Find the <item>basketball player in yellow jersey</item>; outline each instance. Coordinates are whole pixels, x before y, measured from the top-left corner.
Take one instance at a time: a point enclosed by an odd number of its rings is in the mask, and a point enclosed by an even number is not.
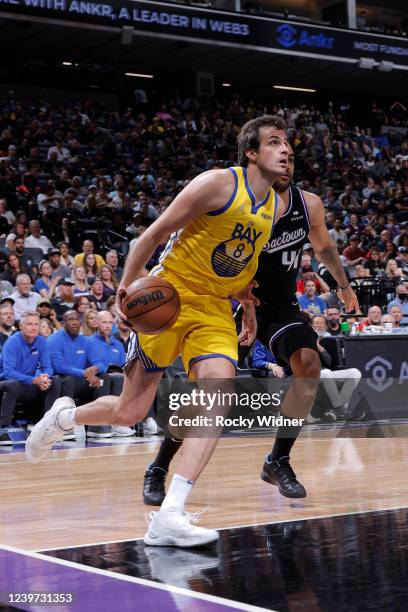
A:
[[[163,215],[146,230],[128,256],[117,299],[119,312],[122,293],[139,276],[158,245],[171,235],[170,240],[153,274],[162,275],[178,289],[181,299],[181,310],[179,318],[171,329],[156,336],[139,335],[139,341],[128,361],[123,391],[120,398],[107,396],[76,409],[71,398],[60,398],[33,430],[26,443],[27,458],[38,462],[56,442],[77,425],[131,425],[144,419],[154,399],[164,369],[181,353],[186,370],[197,380],[234,378],[237,355],[237,340],[229,298],[237,297],[243,305],[243,330],[239,339],[242,344],[253,344],[256,332],[256,322],[251,285],[257,266],[258,256],[270,236],[273,224],[283,212],[284,204],[270,186],[288,170],[288,151],[284,120],[275,116],[263,116],[245,123],[238,138],[238,168],[206,172],[195,178],[175,199]],[[209,460],[217,443],[217,438],[186,438],[183,445],[184,451],[160,511],[153,518],[144,541],[150,545],[171,545],[187,547],[205,544],[218,538],[217,531],[191,525],[184,507],[193,485]]]
[[[163,370],[181,354],[186,372],[190,372],[194,363],[212,356],[222,357],[237,365],[236,327],[232,317],[229,297],[236,294],[252,280],[257,268],[258,257],[265,242],[265,237],[271,229],[277,212],[277,196],[272,188],[268,189],[266,196],[258,203],[251,199],[251,190],[246,167],[237,167],[222,171],[212,171],[212,175],[218,174],[218,184],[228,183],[230,192],[229,200],[221,208],[210,211],[196,219],[185,228],[172,234],[158,264],[149,274],[165,277],[179,291],[182,306],[179,318],[174,326],[158,336],[138,334],[138,348],[142,350],[146,371]],[[230,173],[233,181],[225,181],[225,172]],[[202,325],[197,330],[197,320]],[[188,333],[188,341],[184,340]]]

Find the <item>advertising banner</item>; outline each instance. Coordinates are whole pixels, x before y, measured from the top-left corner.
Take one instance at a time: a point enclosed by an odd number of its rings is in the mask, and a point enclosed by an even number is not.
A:
[[[348,30],[274,19],[257,16],[203,9],[192,7],[134,0],[106,0],[102,3],[77,0],[0,0],[0,13],[49,19],[112,27],[133,26],[139,33],[246,48],[288,55],[298,55],[352,62],[362,57],[371,58],[379,62],[385,61],[408,67],[408,41],[403,38],[389,37],[356,30]]]

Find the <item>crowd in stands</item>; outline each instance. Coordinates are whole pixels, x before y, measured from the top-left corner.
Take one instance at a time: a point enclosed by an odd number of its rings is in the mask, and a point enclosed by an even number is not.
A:
[[[327,225],[352,282],[362,296],[363,311],[371,325],[377,325],[388,312],[394,325],[408,324],[408,138],[404,130],[408,114],[402,102],[386,107],[373,102],[365,113],[365,121],[357,126],[349,103],[316,105],[254,102],[234,95],[225,100],[174,97],[153,109],[142,95],[134,107],[120,112],[109,110],[100,102],[52,103],[48,100],[18,97],[13,91],[0,100],[0,342],[2,346],[1,427],[8,428],[17,404],[42,399],[47,407],[61,387],[81,401],[90,394],[119,393],[128,331],[115,317],[114,302],[127,250],[194,176],[208,169],[229,167],[235,163],[236,137],[243,122],[265,112],[280,114],[286,119],[296,162],[295,184],[322,197],[325,208]],[[311,245],[306,245],[297,289],[301,308],[313,315],[324,315],[321,324],[325,332],[336,333],[336,318],[339,307],[330,273],[315,259]],[[152,268],[165,245],[161,245],[146,267]],[[121,435],[112,431],[99,431],[100,435]],[[369,286],[370,301],[365,300],[365,289]],[[30,360],[23,359],[24,351],[31,354]],[[376,318],[371,309],[380,311]]]
[[[388,25],[384,23],[384,16],[379,12],[373,11],[371,16],[368,15],[366,10],[361,10],[357,13],[356,22],[357,28],[361,30],[371,31],[389,36],[393,36],[404,37],[408,36],[408,21],[406,16],[400,23],[388,24]]]
[[[408,334],[408,248],[400,247],[401,257],[396,259],[390,257],[387,261],[378,250],[371,249],[371,258],[367,259],[364,255],[354,254],[350,256],[350,250],[357,249],[363,253],[359,246],[353,246],[359,239],[354,235],[350,235],[350,245],[344,250],[341,258],[350,276],[350,282],[360,298],[360,304],[364,305],[364,301],[369,298],[365,314],[361,312],[356,315],[368,315],[360,318],[359,333],[367,333],[375,330],[373,326],[381,327],[381,323],[390,322],[385,318],[389,315],[393,317],[392,328],[404,328],[406,325]],[[317,316],[324,319],[328,324],[327,313],[335,308],[340,313],[341,304],[335,292],[331,291],[324,277],[331,283],[327,270],[315,260],[313,262],[313,250],[310,244],[306,244],[301,260],[301,268],[297,288],[297,295],[300,308],[311,316],[312,320]],[[380,314],[380,319],[374,323],[370,319],[370,314],[374,307]],[[353,324],[353,317],[349,317],[349,322]],[[376,267],[372,269],[374,261]],[[383,329],[390,330],[389,326]],[[333,329],[328,331],[333,334]]]
[[[297,7],[290,2],[288,8],[283,8],[281,3],[277,6],[262,0],[241,0],[238,9],[235,0],[170,0],[174,3],[192,5],[196,7],[220,10],[235,11],[268,17],[279,18],[287,20],[312,22],[316,20],[316,15],[312,8],[313,4],[309,7],[303,6],[302,11],[298,14],[296,13]],[[393,36],[404,37],[408,36],[408,18],[406,14],[402,19],[395,14],[393,17],[389,15],[385,16],[380,7],[371,6],[369,13],[363,9],[356,10],[356,23],[357,29],[368,31],[389,36]],[[346,15],[342,12],[341,18],[336,10],[333,17],[329,19],[330,25],[341,27],[347,27]],[[327,18],[323,20],[327,23]]]

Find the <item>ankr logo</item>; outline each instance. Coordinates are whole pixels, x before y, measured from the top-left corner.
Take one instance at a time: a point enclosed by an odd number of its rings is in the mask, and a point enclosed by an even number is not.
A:
[[[382,392],[389,388],[392,384],[392,377],[388,377],[388,375],[392,369],[392,364],[387,360],[380,356],[376,356],[365,365],[365,370],[369,376],[367,379],[367,384],[373,389],[379,392]]]
[[[276,28],[276,40],[281,46],[288,49],[297,45],[301,47],[323,49],[333,49],[335,42],[335,38],[326,35],[325,32],[307,29],[298,29],[289,24],[283,24]]]
[[[297,38],[297,30],[292,26],[287,24],[283,24],[277,28],[276,33],[277,31],[277,40],[282,46],[286,48],[290,48],[297,44],[298,39]]]

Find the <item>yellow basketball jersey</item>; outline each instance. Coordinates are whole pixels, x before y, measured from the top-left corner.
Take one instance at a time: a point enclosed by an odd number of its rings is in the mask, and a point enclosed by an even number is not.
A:
[[[235,187],[230,199],[222,208],[208,213],[198,218],[185,228],[172,234],[159,260],[159,264],[151,271],[152,275],[165,275],[169,272],[171,276],[178,277],[186,289],[198,294],[226,297],[244,288],[253,278],[257,269],[259,253],[270,236],[276,215],[276,194],[272,188],[262,202],[257,203],[248,181],[247,171],[245,167],[228,168],[235,178]]]

